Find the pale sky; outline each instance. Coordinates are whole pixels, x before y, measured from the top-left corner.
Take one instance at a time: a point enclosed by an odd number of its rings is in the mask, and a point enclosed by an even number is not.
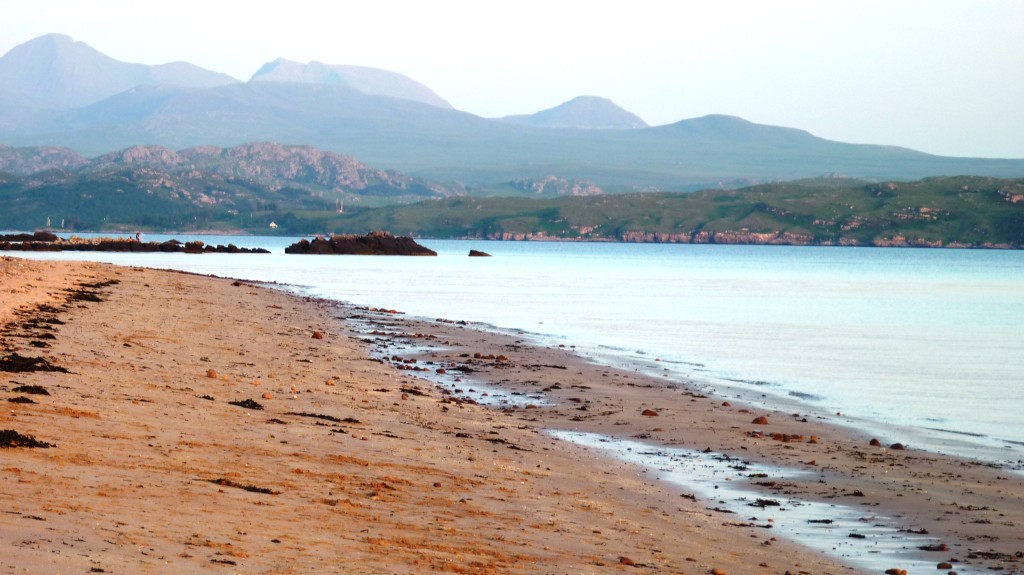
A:
[[[0,0],[0,53],[48,32],[65,33],[118,60],[149,64],[185,61],[246,80],[264,63],[279,58],[382,68],[405,74],[431,88],[458,109],[485,117],[536,112],[580,95],[606,96],[654,126],[714,113],[734,115],[759,123],[799,128],[838,141],[902,146],[940,155],[1024,158],[1024,0],[634,0],[627,2],[560,0],[415,0],[244,2],[221,0],[180,0],[157,3],[117,0]]]

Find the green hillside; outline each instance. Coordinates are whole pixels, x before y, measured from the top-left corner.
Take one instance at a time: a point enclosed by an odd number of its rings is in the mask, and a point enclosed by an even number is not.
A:
[[[1024,179],[998,179],[968,176],[931,178],[908,182],[871,182],[841,178],[823,178],[761,185],[735,190],[708,190],[691,193],[653,193],[551,198],[458,196],[383,207],[348,206],[345,213],[337,213],[335,200],[318,191],[297,187],[266,186],[249,180],[193,173],[188,180],[172,180],[166,173],[145,168],[121,169],[74,175],[54,169],[24,178],[0,172],[0,229],[34,229],[47,225],[69,231],[140,229],[150,231],[225,230],[261,234],[364,233],[378,229],[415,237],[496,239],[819,245],[893,245],[1021,248],[1024,244]]]
[[[322,231],[355,232],[381,228],[417,237],[515,239],[562,239],[569,240],[832,245],[897,245],[995,247],[1021,247],[1024,243],[1024,181],[974,177],[941,177],[909,182],[872,183],[840,178],[815,179],[756,186],[737,190],[710,190],[687,194],[667,193],[599,196],[536,200],[517,198],[452,198],[404,206],[366,210],[323,219],[296,212],[280,219],[294,233],[308,226]]]

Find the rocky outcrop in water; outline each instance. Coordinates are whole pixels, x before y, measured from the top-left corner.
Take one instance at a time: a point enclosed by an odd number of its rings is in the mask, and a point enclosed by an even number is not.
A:
[[[328,238],[318,237],[311,241],[304,239],[286,248],[284,253],[291,254],[344,255],[374,255],[437,256],[435,252],[419,244],[410,237],[397,237],[388,232],[376,231],[365,235],[334,235]]]
[[[182,252],[195,254],[206,253],[271,253],[263,248],[240,248],[233,244],[223,245],[207,245],[200,241],[182,243],[176,240],[171,240],[164,242],[144,242],[123,238],[109,238],[83,239],[75,238],[64,240],[49,232],[37,232],[33,234],[23,234],[0,236],[0,251],[48,251],[52,252],[67,251],[128,252],[151,253],[155,252],[172,253]]]

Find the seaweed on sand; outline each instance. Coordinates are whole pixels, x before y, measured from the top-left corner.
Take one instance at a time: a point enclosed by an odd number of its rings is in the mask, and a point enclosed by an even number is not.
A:
[[[50,395],[49,391],[44,387],[40,385],[19,385],[11,390],[12,392],[32,394],[39,395]]]
[[[286,415],[290,415],[304,417],[320,419],[337,423],[341,423],[343,421],[341,419],[333,416],[313,413],[305,412],[287,412]]]
[[[217,478],[219,479],[208,480],[212,483],[220,485],[242,489],[246,491],[257,493],[275,495],[280,493],[267,488],[258,487],[250,484],[250,485],[239,483],[226,478]]]
[[[248,409],[258,410],[262,410],[265,408],[261,404],[251,399],[245,399],[247,400],[233,401],[228,402],[229,404],[234,405]]]
[[[30,357],[22,356],[16,353],[10,353],[12,354],[0,357],[0,371],[11,372],[28,372],[41,371],[69,373],[67,369],[49,363],[45,358],[39,357]]]
[[[0,431],[0,448],[14,448],[18,447],[33,448],[44,448],[55,447],[55,445],[35,439],[35,437],[28,435],[24,435],[13,430],[6,429]]]

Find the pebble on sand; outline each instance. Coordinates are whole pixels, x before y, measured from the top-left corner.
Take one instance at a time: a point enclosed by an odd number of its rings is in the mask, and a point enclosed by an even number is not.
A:
[[[644,416],[652,417],[660,415],[655,410],[649,409],[644,409],[640,415]]]
[[[762,425],[766,425],[768,424],[768,420],[766,416],[760,416],[751,421],[753,424]]]

